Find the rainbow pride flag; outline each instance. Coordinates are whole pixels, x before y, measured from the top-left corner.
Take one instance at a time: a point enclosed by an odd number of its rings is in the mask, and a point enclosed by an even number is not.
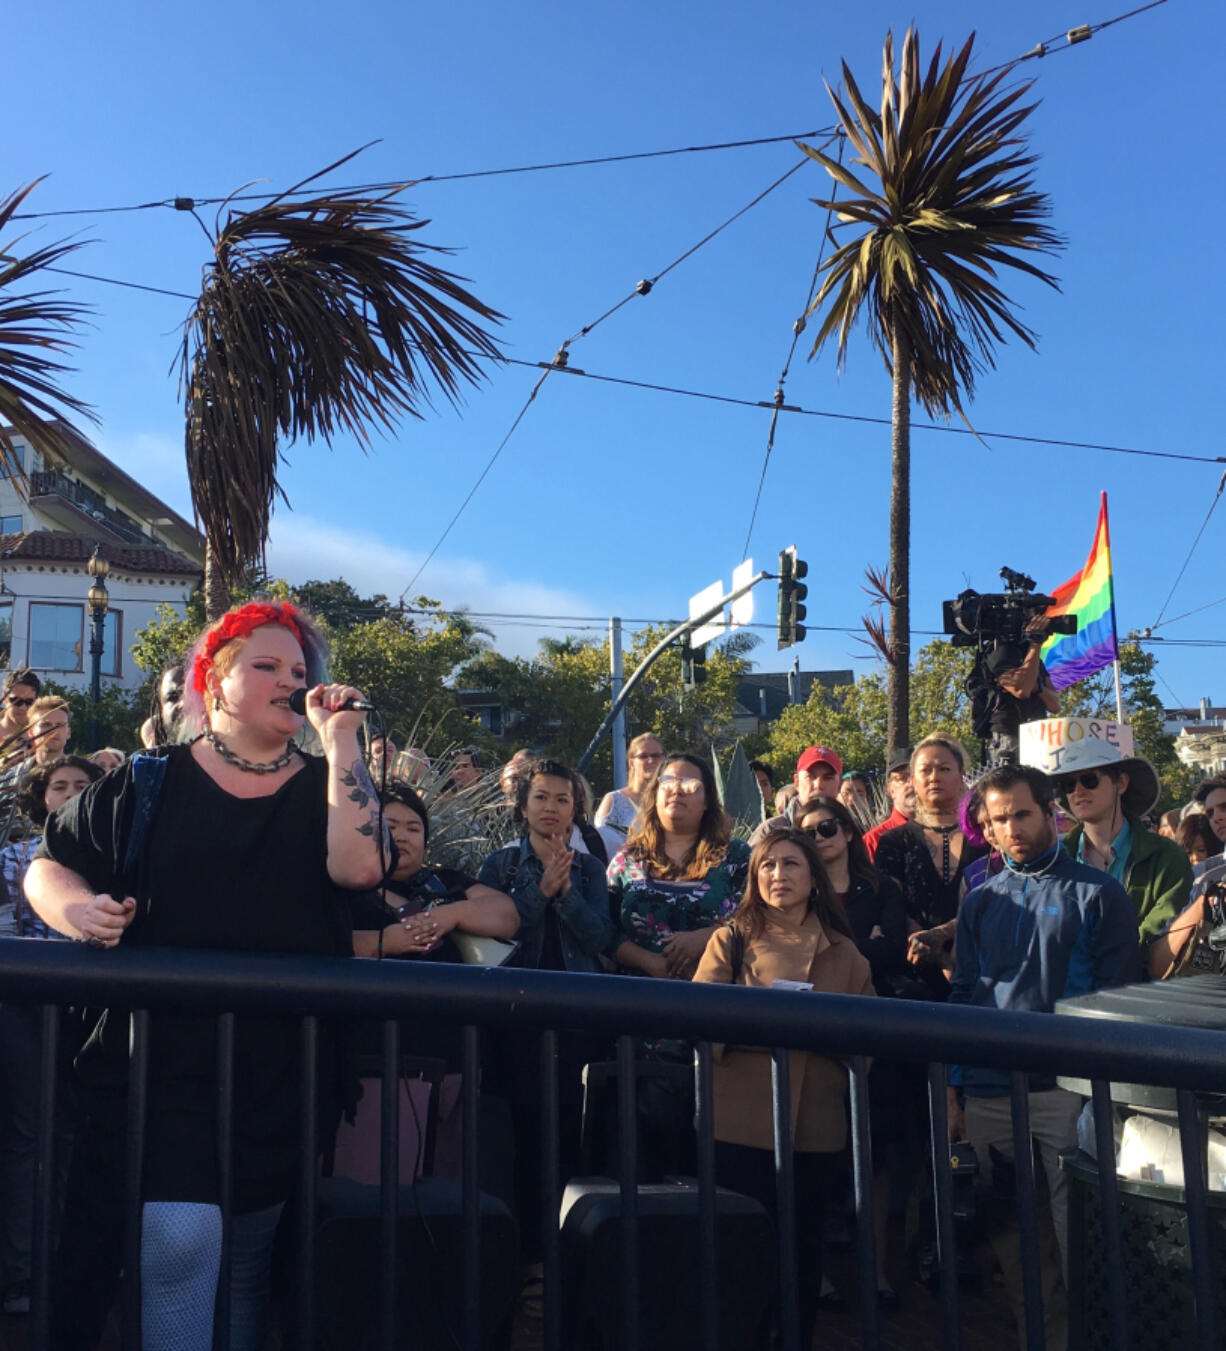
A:
[[[1052,592],[1055,604],[1047,610],[1047,616],[1076,615],[1079,629],[1075,635],[1053,635],[1042,646],[1041,655],[1055,689],[1063,689],[1093,674],[1118,659],[1118,655],[1108,521],[1107,494],[1103,492],[1094,542],[1084,568]]]

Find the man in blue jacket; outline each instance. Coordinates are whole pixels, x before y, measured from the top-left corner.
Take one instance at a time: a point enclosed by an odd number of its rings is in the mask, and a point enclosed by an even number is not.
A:
[[[1004,856],[1005,869],[963,899],[958,918],[950,1001],[986,1008],[1051,1012],[1057,1000],[1139,977],[1137,911],[1119,881],[1070,857],[1063,848],[1055,826],[1052,784],[1040,770],[1024,766],[1005,766],[989,772],[979,784],[995,844]],[[1056,1157],[1075,1146],[1081,1098],[1056,1086],[1055,1073],[1030,1076],[1029,1103],[1032,1139],[1038,1144],[1050,1201],[1050,1223],[1059,1252],[1041,1251],[1048,1347],[1062,1347],[1066,1341],[1067,1298],[1060,1274],[1067,1280],[1067,1188]],[[1004,1070],[955,1066],[954,1078],[963,1087],[965,1132],[984,1170],[990,1170],[992,1150],[1010,1160],[1013,1153],[1009,1074]],[[1020,1328],[1023,1308],[1018,1231],[1014,1226],[992,1238]],[[963,1125],[956,1102],[951,1100],[951,1129]]]

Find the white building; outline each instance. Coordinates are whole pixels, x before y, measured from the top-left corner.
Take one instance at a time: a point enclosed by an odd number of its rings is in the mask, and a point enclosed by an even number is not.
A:
[[[1197,708],[1164,708],[1164,730],[1176,736],[1176,753],[1182,763],[1208,776],[1226,771],[1226,708],[1213,705],[1211,699],[1204,697]]]
[[[145,678],[128,651],[137,631],[156,618],[159,604],[168,603],[180,610],[201,579],[204,542],[194,527],[79,436],[65,431],[65,445],[54,456],[40,453],[18,438],[16,443],[27,478],[24,483],[0,471],[0,669],[26,666],[66,686],[87,687],[90,673],[88,618],[85,596],[91,581],[85,567],[96,545],[111,565],[106,583],[111,602],[105,625],[102,673],[107,683],[132,688]]]

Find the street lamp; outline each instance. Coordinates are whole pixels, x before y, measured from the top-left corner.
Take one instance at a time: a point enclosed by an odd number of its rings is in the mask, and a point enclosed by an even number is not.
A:
[[[89,738],[91,751],[99,749],[98,720],[98,708],[101,696],[101,663],[104,647],[104,625],[109,606],[109,596],[106,586],[106,579],[109,573],[109,564],[101,550],[101,546],[96,546],[87,565],[87,571],[92,580],[87,595],[91,624],[90,652],[91,660],[91,708]]]

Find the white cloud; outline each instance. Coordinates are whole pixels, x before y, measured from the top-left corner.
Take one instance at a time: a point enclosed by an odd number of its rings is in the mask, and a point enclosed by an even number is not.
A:
[[[423,554],[395,546],[373,534],[341,529],[301,514],[280,512],[274,520],[268,548],[268,571],[293,583],[342,578],[363,595],[383,593],[395,601],[421,564]],[[479,616],[486,613],[526,615],[595,615],[593,602],[573,592],[530,579],[493,575],[486,565],[476,559],[438,556],[413,586],[413,596],[427,594],[447,608],[467,608]],[[479,622],[494,632],[497,649],[505,655],[531,656],[537,652],[539,637],[563,630],[481,618]],[[597,623],[591,636],[602,637],[602,627]]]

